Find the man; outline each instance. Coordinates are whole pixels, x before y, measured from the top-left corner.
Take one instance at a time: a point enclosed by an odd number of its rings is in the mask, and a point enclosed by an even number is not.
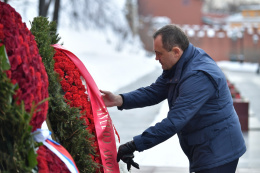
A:
[[[160,62],[163,72],[154,83],[147,87],[138,89],[128,93],[116,95],[108,91],[101,91],[103,99],[107,107],[118,106],[118,110],[137,108],[154,105],[168,98],[169,111],[167,117],[155,125],[148,128],[140,135],[134,137],[133,140],[119,147],[117,161],[122,160],[128,165],[128,170],[132,166],[139,168],[138,164],[133,161],[135,151],[143,151],[163,142],[176,134],[178,135],[180,144],[190,163],[190,172],[203,173],[235,173],[239,158],[245,153],[246,149],[238,117],[233,106],[233,102],[226,80],[225,76],[215,62],[201,49],[197,48],[190,44],[187,37],[183,31],[175,25],[167,25],[154,33],[154,50],[156,55],[156,59]]]

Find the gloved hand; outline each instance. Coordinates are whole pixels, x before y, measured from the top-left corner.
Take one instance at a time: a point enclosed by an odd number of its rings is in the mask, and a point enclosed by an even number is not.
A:
[[[124,144],[119,146],[119,148],[117,156],[117,162],[121,161],[120,160],[120,158],[123,162],[127,163],[127,167],[128,171],[130,170],[131,166],[131,165],[136,168],[139,169],[139,165],[135,162],[133,161],[134,155],[134,151],[136,151],[136,147],[134,143],[134,141],[129,141],[131,142],[128,142]]]

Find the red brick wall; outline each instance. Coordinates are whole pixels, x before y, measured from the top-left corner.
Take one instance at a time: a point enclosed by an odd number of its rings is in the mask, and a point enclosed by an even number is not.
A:
[[[238,61],[238,55],[243,54],[244,56],[244,60],[248,62],[260,62],[260,34],[256,29],[256,28],[249,29],[245,29],[243,33],[243,37],[239,38],[233,39],[227,34],[233,30],[226,31],[228,30],[215,30],[215,36],[213,37],[208,37],[207,35],[207,31],[204,31],[205,34],[204,37],[198,37],[198,33],[199,31],[203,31],[202,26],[200,26],[200,30],[196,31],[194,36],[190,37],[189,38],[190,41],[194,46],[199,47],[206,51],[215,61],[228,60],[230,60],[230,58],[232,54],[236,56]],[[254,43],[253,39],[253,35],[257,36],[259,39],[257,43]],[[219,34],[223,35],[224,33],[224,37],[219,37]],[[252,33],[248,32],[248,30],[252,30]],[[186,29],[185,31],[188,36],[188,32]]]
[[[217,30],[214,31],[215,34],[212,38],[207,35],[208,30],[204,30],[202,26],[195,26],[200,28],[194,31],[194,36],[189,36],[188,31],[191,29],[184,29],[187,28],[182,26],[184,25],[180,25],[188,36],[190,41],[193,45],[202,49],[216,61],[226,60],[230,60],[232,54],[236,56],[236,60],[239,60],[238,57],[241,53],[244,54],[244,60],[248,62],[256,62],[260,63],[260,33],[253,29],[253,33],[248,33],[247,28],[244,32],[243,38],[236,38],[234,41],[227,33],[231,31]],[[147,36],[141,36],[144,46],[147,51],[153,52],[153,40],[151,35]],[[259,40],[258,40],[257,44],[253,42],[253,35],[257,36]],[[205,33],[203,37],[199,37],[197,33],[201,31]],[[149,30],[145,30],[141,35],[145,35]],[[189,25],[189,28],[194,28],[194,25]],[[223,37],[218,37],[220,33]],[[149,32],[154,32],[155,30]]]
[[[201,20],[202,16],[201,10],[202,6],[202,1],[200,0],[138,0],[138,7],[139,15],[146,16],[166,16],[170,18],[172,22],[172,23],[181,24],[202,24]]]
[[[207,35],[207,31],[204,31],[205,35],[205,36],[200,38],[196,36],[198,32],[195,32],[195,36],[193,37],[189,37],[190,42],[195,46],[198,47],[202,49],[210,56],[216,61],[225,60],[229,60],[230,53],[231,47],[231,41],[230,39],[227,35],[227,33],[220,30],[221,31],[215,31],[215,36],[213,37],[208,37]],[[219,33],[224,34],[224,37],[222,38],[221,39],[218,35]]]
[[[207,52],[215,61],[226,60],[230,60],[231,55],[235,55],[237,58],[240,53],[244,54],[244,60],[250,62],[260,62],[260,33],[256,29],[252,29],[250,34],[247,28],[243,34],[243,38],[232,39],[228,34],[231,31],[217,29],[213,32],[216,34],[212,37],[209,37],[207,34],[209,27],[202,27],[201,15],[202,17],[201,9],[203,4],[203,0],[138,0],[138,7],[140,19],[140,23],[139,34],[144,44],[145,49],[148,51],[153,52],[153,42],[152,35],[158,28],[154,28],[152,21],[152,17],[162,16],[166,16],[171,19],[171,22],[180,25],[185,31],[189,37],[190,42],[195,46],[201,48]],[[193,30],[195,32],[194,36],[189,36],[188,32],[188,28]],[[256,43],[253,42],[253,36],[254,34],[258,36],[258,42]],[[199,37],[197,32],[202,32],[200,31],[204,32],[204,37]],[[224,37],[219,37],[219,34],[224,34]],[[146,19],[150,16],[149,20]]]

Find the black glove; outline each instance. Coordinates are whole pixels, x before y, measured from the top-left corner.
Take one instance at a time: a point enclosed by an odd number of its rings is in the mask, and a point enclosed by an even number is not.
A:
[[[123,162],[127,163],[127,167],[128,171],[130,170],[131,166],[131,165],[136,168],[139,169],[139,165],[133,161],[134,155],[134,151],[136,151],[136,147],[134,141],[129,141],[131,142],[128,142],[124,144],[119,146],[119,148],[117,156],[117,162],[121,161],[120,160],[120,158]]]

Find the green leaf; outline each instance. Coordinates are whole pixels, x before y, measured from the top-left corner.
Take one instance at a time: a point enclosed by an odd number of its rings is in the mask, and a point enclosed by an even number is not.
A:
[[[14,84],[12,89],[15,91],[19,89],[19,86],[17,82],[16,84]]]
[[[7,70],[10,69],[10,64],[5,48],[4,44],[3,46],[0,47],[0,65],[3,70]]]
[[[36,157],[37,159],[37,154],[35,152],[33,148],[32,147],[29,151],[28,155],[28,159],[29,165],[32,169],[34,167],[37,165],[37,161]]]

